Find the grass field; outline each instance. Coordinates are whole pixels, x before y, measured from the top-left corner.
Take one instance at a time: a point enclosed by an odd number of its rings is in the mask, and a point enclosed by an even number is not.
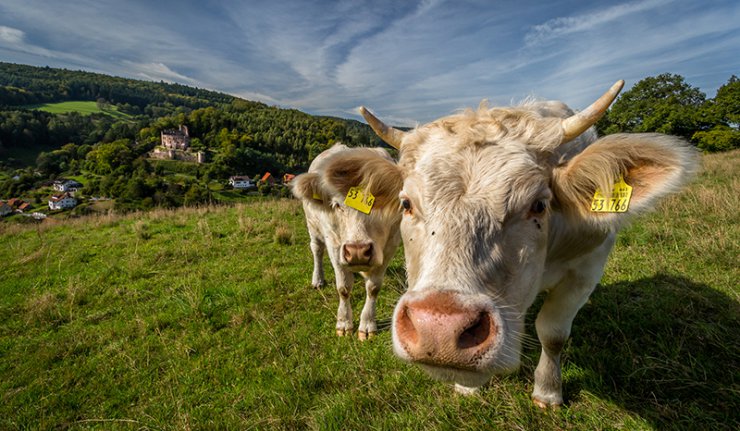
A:
[[[93,101],[69,101],[67,102],[51,103],[29,106],[28,109],[34,109],[56,114],[60,114],[72,112],[77,112],[83,115],[88,115],[98,113],[102,113],[121,120],[127,120],[132,117],[128,114],[118,111],[116,107],[111,105],[108,108],[102,109]]]
[[[463,397],[393,357],[388,330],[368,342],[334,336],[336,293],[330,286],[319,290],[310,287],[311,259],[300,203],[291,200],[261,201],[229,207],[189,209],[44,222],[40,225],[0,224],[0,340],[0,429],[337,429],[604,430],[619,429],[734,430],[740,428],[740,222],[736,205],[740,190],[740,152],[705,156],[704,171],[691,188],[669,200],[621,234],[602,283],[575,320],[573,334],[563,353],[565,407],[544,412],[531,404],[532,374],[539,353],[530,312],[522,371],[496,379],[475,396]],[[378,317],[387,324],[394,304],[403,291],[404,270],[400,251],[391,266],[378,302]],[[364,294],[358,281],[352,296],[356,317]]]

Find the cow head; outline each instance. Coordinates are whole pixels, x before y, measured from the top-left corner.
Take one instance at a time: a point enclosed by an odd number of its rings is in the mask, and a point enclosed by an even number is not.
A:
[[[293,194],[302,200],[307,212],[319,218],[316,222],[323,225],[329,248],[337,250],[337,255],[332,256],[332,261],[356,271],[365,271],[384,262],[386,244],[397,227],[401,216],[398,195],[402,182],[401,176],[394,162],[385,150],[377,148],[351,148],[338,144],[316,157],[307,173],[299,175],[291,182]],[[372,195],[371,206],[368,214],[345,204],[351,188],[363,193],[359,197]]]
[[[362,107],[362,114],[380,137],[401,151],[399,163],[405,181],[399,195],[404,212],[401,224],[409,289],[398,302],[392,319],[393,347],[398,357],[421,365],[435,377],[469,387],[481,386],[494,374],[511,371],[519,367],[524,314],[540,291],[554,287],[547,282],[548,268],[561,259],[572,264],[578,256],[596,251],[627,217],[651,206],[655,198],[679,186],[694,164],[694,154],[680,139],[661,135],[613,135],[597,140],[592,127],[623,87],[622,80],[586,110],[576,115],[560,102],[529,103],[519,107],[470,110],[403,132],[386,125]],[[596,189],[607,190],[621,177],[634,188],[628,213],[597,213],[589,211]]]

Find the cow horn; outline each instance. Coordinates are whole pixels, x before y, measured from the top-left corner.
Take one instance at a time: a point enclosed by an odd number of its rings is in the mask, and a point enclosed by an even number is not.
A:
[[[403,137],[406,134],[403,131],[396,129],[385,124],[364,107],[359,108],[361,114],[377,135],[385,142],[396,149],[400,150]]]
[[[562,121],[563,137],[561,143],[565,143],[576,138],[599,120],[603,115],[622,89],[624,85],[624,80],[619,80],[605,93],[597,100],[586,109],[565,119]]]

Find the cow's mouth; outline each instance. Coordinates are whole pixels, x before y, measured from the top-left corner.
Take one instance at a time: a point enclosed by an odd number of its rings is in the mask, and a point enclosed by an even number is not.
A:
[[[345,264],[346,267],[354,272],[357,272],[366,271],[370,270],[371,266],[373,266],[368,263],[364,264]]]

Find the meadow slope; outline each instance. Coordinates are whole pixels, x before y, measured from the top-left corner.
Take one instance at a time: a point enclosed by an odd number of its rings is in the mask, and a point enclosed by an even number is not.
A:
[[[600,286],[578,316],[563,358],[566,407],[542,412],[531,404],[532,374],[539,352],[530,311],[522,370],[514,375],[497,378],[475,396],[463,397],[392,356],[388,330],[366,343],[333,335],[337,298],[332,286],[317,290],[310,286],[311,258],[300,204],[293,200],[260,201],[228,207],[211,207],[73,219],[33,225],[0,224],[0,429],[523,429],[738,429],[740,425],[740,223],[737,206],[740,193],[740,152],[704,156],[704,172],[688,190],[668,200],[621,234]],[[399,250],[378,301],[378,317],[387,324],[393,305],[404,289],[402,254]],[[365,293],[358,280],[352,296],[356,318]],[[334,274],[325,262],[330,285]]]

